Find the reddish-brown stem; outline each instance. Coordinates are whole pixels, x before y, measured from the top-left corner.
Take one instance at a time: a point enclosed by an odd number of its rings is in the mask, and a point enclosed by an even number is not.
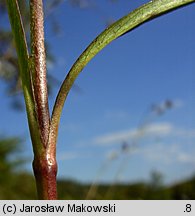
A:
[[[46,76],[46,60],[44,40],[44,25],[43,4],[42,0],[30,0],[31,34],[31,56],[30,65],[32,77],[32,84],[35,107],[36,120],[38,124],[38,135],[41,139],[34,140],[38,143],[33,143],[33,147],[35,155],[33,163],[33,168],[36,181],[38,196],[39,199],[45,199],[52,200],[57,199],[57,189],[56,178],[57,170],[56,155],[56,151],[55,146],[52,139],[49,140],[50,122],[48,103],[47,83]]]
[[[56,160],[52,160],[52,159],[47,157],[47,155],[42,155],[44,156],[40,158],[36,158],[35,156],[33,163],[33,168],[36,181],[38,197],[43,200],[56,200],[57,198],[57,186],[56,179],[57,169],[57,165]]]
[[[43,4],[42,0],[30,0],[31,22],[31,62],[32,78],[34,94],[35,106],[36,115],[39,126],[40,133],[42,142],[45,148],[46,147],[48,140],[50,121],[48,103],[47,83],[46,74],[46,60],[44,40],[44,21],[43,8]]]

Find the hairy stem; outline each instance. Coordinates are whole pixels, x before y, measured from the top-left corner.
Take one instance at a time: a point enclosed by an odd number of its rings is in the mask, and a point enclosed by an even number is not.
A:
[[[36,181],[38,195],[39,199],[45,199],[52,200],[57,199],[57,191],[56,176],[57,172],[56,153],[56,149],[49,148],[48,142],[50,126],[50,120],[48,104],[47,80],[46,77],[46,60],[44,40],[44,25],[43,4],[42,0],[30,0],[30,16],[31,20],[30,24],[31,36],[31,58],[30,62],[32,78],[33,89],[33,93],[35,104],[36,119],[37,119],[41,141],[38,145],[42,145],[43,151],[38,155],[35,153],[33,164],[33,168]],[[37,145],[36,143],[33,143],[33,147]]]
[[[44,25],[43,4],[42,0],[30,0],[30,4],[31,30],[31,69],[33,86],[33,90],[35,101],[35,108],[37,120],[38,120],[41,137],[42,142],[45,148],[47,145],[49,132],[50,120],[48,104],[47,82],[46,75],[46,60],[44,40]]]

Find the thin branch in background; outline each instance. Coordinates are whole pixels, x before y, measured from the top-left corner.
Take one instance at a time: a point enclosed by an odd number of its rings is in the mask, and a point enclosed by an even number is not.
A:
[[[128,141],[122,141],[121,148],[119,152],[114,151],[110,153],[106,159],[101,165],[94,180],[89,189],[87,194],[86,199],[93,199],[97,198],[98,190],[98,186],[101,179],[111,166],[112,162],[122,157],[122,160],[117,170],[113,179],[113,183],[111,185],[108,189],[104,198],[107,199],[110,195],[116,183],[119,181],[122,174],[126,169],[127,168],[130,155],[133,151],[135,151],[138,146],[140,139],[144,137],[147,133],[147,129],[150,124],[155,120],[155,118],[163,114],[169,109],[173,108],[175,103],[170,100],[165,100],[165,101],[159,104],[154,104],[147,109],[140,121],[140,122],[137,128],[137,131],[134,137],[130,142]]]
[[[97,196],[98,189],[99,183],[99,182],[101,178],[106,172],[110,166],[113,160],[116,160],[118,156],[116,152],[112,152],[112,154],[107,158],[106,159],[101,165],[98,171],[97,172],[97,173],[92,184],[91,184],[85,199],[87,200],[91,199],[95,199]]]
[[[115,186],[117,182],[119,182],[122,175],[127,168],[131,153],[137,148],[140,141],[147,133],[148,128],[153,121],[160,116],[166,113],[166,111],[175,107],[174,102],[174,101],[168,99],[163,102],[159,104],[154,104],[148,108],[144,115],[141,119],[139,124],[137,128],[137,132],[133,139],[130,141],[124,141],[122,142],[120,155],[123,157],[121,162],[116,172],[113,182],[109,188],[105,195],[105,199],[109,199],[109,198],[112,192],[113,194],[114,186]]]
[[[74,4],[73,5],[76,3],[76,5],[80,7],[82,9],[88,9],[92,10],[98,15],[105,25],[107,27],[111,25],[114,21],[114,19],[106,14],[100,5],[96,4],[98,3],[94,1],[84,0],[68,0]],[[74,3],[72,2],[76,2]]]

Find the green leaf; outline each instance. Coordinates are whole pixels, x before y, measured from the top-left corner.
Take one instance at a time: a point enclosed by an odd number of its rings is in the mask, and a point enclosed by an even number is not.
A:
[[[32,94],[31,90],[31,86],[30,75],[28,68],[28,61],[29,57],[27,45],[25,35],[21,18],[18,4],[16,0],[7,0],[7,5],[10,21],[11,26],[17,52],[19,65],[20,69],[20,73],[22,81],[23,86]]]
[[[176,8],[195,2],[194,0],[173,0],[175,1],[167,0],[154,0],[143,5],[122,18],[117,21],[110,26],[106,29],[97,37],[95,39],[86,49],[80,56],[74,64],[63,82],[58,94],[54,107],[52,115],[50,133],[50,139],[56,140],[56,137],[51,134],[57,134],[60,118],[64,103],[69,92],[75,80],[79,74],[92,58],[104,48],[104,47],[117,38],[149,20],[150,20],[163,14],[176,9]]]
[[[38,126],[35,113],[35,105],[33,95],[33,89],[31,83],[30,64],[30,60],[27,45],[24,29],[17,0],[6,0],[7,7],[13,36],[16,48],[18,59],[20,74],[22,82],[22,85],[25,101],[27,113],[29,125],[33,147],[35,153],[39,155],[42,150],[42,146],[40,142],[40,136],[38,128]]]

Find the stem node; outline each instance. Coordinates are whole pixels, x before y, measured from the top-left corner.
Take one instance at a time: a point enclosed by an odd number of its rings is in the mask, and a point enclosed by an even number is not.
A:
[[[50,200],[56,200],[57,198],[57,186],[56,182],[57,168],[57,164],[56,160],[46,156],[47,155],[44,155],[40,158],[36,158],[35,156],[33,163],[33,168],[36,181],[37,185],[37,191],[39,199]]]

